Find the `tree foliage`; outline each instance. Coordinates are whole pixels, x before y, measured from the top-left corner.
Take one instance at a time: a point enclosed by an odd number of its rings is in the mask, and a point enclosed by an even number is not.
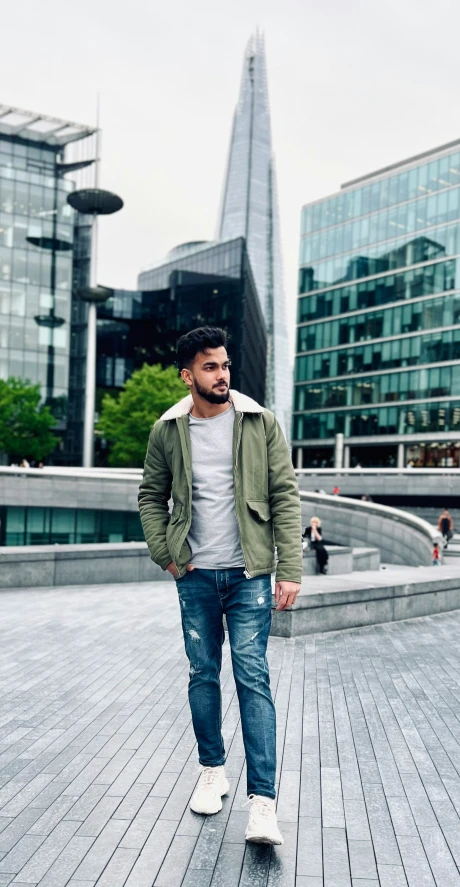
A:
[[[56,420],[48,406],[40,405],[40,384],[33,385],[18,378],[11,377],[7,380],[0,380],[0,450],[4,451],[8,456],[9,461],[18,462],[22,459],[43,461],[53,450],[60,439],[51,430],[56,424]]]
[[[109,462],[111,466],[142,467],[144,462],[148,439],[152,425],[165,411],[187,394],[184,384],[178,375],[176,367],[171,366],[165,369],[159,364],[150,366],[145,363],[140,370],[134,372],[117,397],[107,394],[103,397],[101,415],[97,430],[111,443]]]

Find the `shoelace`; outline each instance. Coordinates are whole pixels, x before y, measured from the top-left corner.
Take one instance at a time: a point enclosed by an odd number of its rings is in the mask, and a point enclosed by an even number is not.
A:
[[[254,804],[258,813],[264,817],[269,817],[273,812],[273,807],[270,803],[268,798],[261,796],[250,795],[247,800],[242,806],[243,808],[250,803]]]
[[[220,778],[220,771],[215,767],[204,767],[200,770],[196,771],[196,773],[200,773],[200,780],[203,784],[207,786],[212,785]]]

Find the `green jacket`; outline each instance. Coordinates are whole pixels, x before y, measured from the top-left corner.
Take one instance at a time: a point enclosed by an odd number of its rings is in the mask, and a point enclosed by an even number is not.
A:
[[[276,579],[300,582],[302,572],[301,517],[298,487],[286,441],[274,415],[247,396],[232,390],[231,395],[235,410],[233,447],[235,505],[247,575],[252,577],[273,572],[275,568],[275,544],[277,550]],[[184,575],[191,558],[191,551],[187,541],[191,520],[192,480],[191,446],[188,417],[193,399],[188,395],[164,414],[155,424],[151,431],[139,497],[140,514],[145,536],[152,560],[165,569],[171,561],[175,562],[180,576]],[[168,505],[171,496],[174,504],[170,515]],[[225,535],[221,543],[225,547]]]

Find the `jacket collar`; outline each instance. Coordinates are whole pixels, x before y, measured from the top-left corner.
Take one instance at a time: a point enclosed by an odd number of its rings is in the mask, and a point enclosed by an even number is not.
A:
[[[253,399],[231,388],[230,395],[236,412],[249,413],[254,413],[259,414],[264,412],[264,407],[260,405]],[[178,419],[190,413],[193,403],[192,396],[188,395],[181,400],[161,416],[159,421],[166,421]]]

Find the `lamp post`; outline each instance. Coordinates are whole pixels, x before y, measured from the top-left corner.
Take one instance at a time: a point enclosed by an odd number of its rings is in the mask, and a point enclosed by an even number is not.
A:
[[[91,229],[91,251],[89,285],[82,288],[77,292],[79,298],[88,303],[87,334],[85,399],[83,446],[83,467],[92,467],[94,459],[94,422],[96,379],[97,310],[97,305],[102,303],[114,292],[109,288],[97,285],[97,257],[98,215],[111,215],[123,208],[123,200],[114,193],[98,188],[88,188],[79,190],[69,194],[67,200],[71,207],[79,213],[92,216]]]

